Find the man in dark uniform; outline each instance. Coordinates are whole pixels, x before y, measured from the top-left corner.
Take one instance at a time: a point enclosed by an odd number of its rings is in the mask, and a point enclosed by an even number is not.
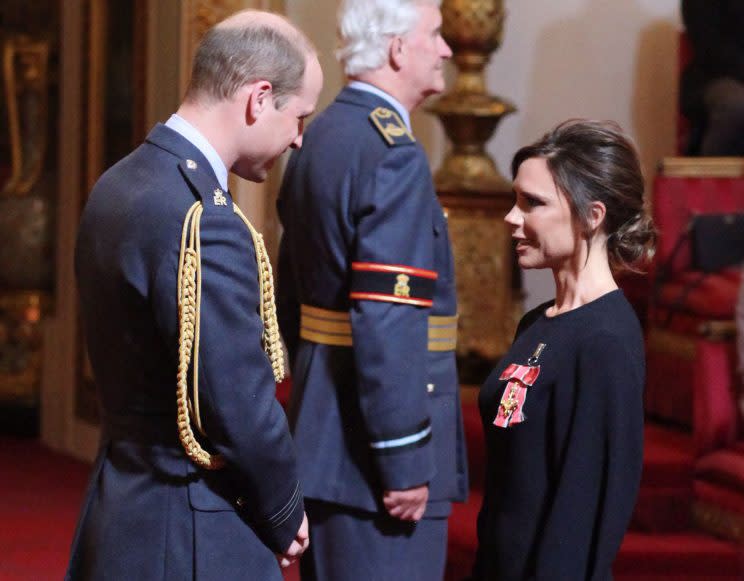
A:
[[[298,558],[309,543],[294,449],[284,414],[275,397],[275,377],[281,376],[283,365],[273,300],[270,269],[262,241],[234,203],[227,189],[228,170],[251,181],[263,181],[271,164],[287,147],[301,147],[303,119],[314,110],[323,76],[314,50],[304,35],[279,16],[254,10],[236,14],[208,32],[197,51],[187,96],[175,116],[154,128],[141,146],[106,172],[94,187],[82,216],[75,256],[85,334],[102,405],[102,440],[72,548],[67,579],[157,580],[213,579],[282,580],[277,558],[284,567]]]
[[[457,326],[453,267],[445,217],[435,194],[426,155],[410,133],[409,114],[426,96],[443,91],[442,64],[452,53],[440,34],[441,16],[437,1],[347,0],[340,7],[341,62],[352,81],[308,128],[305,148],[291,156],[280,195],[279,212],[285,231],[280,250],[279,321],[290,354],[293,382],[290,412],[313,541],[301,564],[302,580],[431,581],[442,577],[446,552],[446,530],[451,501],[464,499],[468,485],[454,351]]]

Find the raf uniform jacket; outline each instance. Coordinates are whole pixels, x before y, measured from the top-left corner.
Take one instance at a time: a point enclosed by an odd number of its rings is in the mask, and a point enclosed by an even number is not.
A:
[[[154,580],[215,579],[282,579],[273,553],[287,550],[300,525],[304,512],[293,447],[285,415],[276,400],[273,371],[261,343],[263,325],[258,313],[259,289],[255,251],[250,232],[235,212],[229,193],[222,192],[207,159],[196,147],[172,129],[158,124],[140,147],[105,173],[93,189],[82,216],[76,250],[76,265],[85,335],[102,407],[102,441],[73,544],[68,579]],[[226,459],[225,467],[214,472],[197,468],[187,457],[179,442],[176,414],[176,389],[178,336],[177,275],[182,228],[188,209],[200,199],[205,207],[201,220],[201,331],[199,357],[200,414],[209,445]]]
[[[426,155],[384,98],[347,87],[307,129],[303,147],[291,156],[280,195],[279,210],[284,232],[280,250],[278,308],[280,324],[292,361],[293,386],[289,416],[298,452],[301,479],[306,497],[369,511],[382,511],[382,491],[404,489],[428,483],[430,496],[425,516],[440,517],[449,514],[451,501],[465,499],[467,479],[459,390],[454,351],[427,351],[429,315],[456,315],[454,270],[445,216],[435,194]],[[327,344],[336,331],[349,346]],[[301,308],[313,307],[316,318],[302,319]],[[318,327],[327,334],[318,342],[300,336],[313,337]],[[331,310],[331,322],[322,319]]]

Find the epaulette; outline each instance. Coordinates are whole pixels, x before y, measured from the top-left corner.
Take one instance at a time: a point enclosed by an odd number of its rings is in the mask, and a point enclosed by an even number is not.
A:
[[[410,144],[416,141],[399,115],[395,112],[384,107],[378,107],[370,114],[369,118],[378,131],[390,146],[394,146]]]
[[[219,187],[214,187],[215,184],[214,177],[210,174],[200,169],[196,161],[189,159],[184,159],[179,164],[180,171],[190,185],[197,198],[203,201],[205,209],[213,208],[218,209],[222,208],[232,211],[232,201],[229,195]]]

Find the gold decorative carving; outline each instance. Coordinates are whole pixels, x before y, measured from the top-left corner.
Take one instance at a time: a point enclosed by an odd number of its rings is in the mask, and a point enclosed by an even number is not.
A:
[[[251,7],[246,5],[246,2],[238,0],[186,0],[183,4],[182,38],[183,38],[181,59],[182,71],[186,74],[182,74],[184,87],[189,78],[190,67],[196,48],[206,32],[216,24],[231,14],[241,9]]]
[[[19,36],[5,41],[3,49],[3,73],[5,88],[11,148],[11,176],[2,188],[0,195],[12,195],[21,196],[29,193],[38,181],[41,173],[47,145],[48,96],[47,91],[49,46],[46,41],[25,36]]]
[[[46,40],[20,35],[6,38],[2,52],[2,69],[7,115],[7,129],[11,152],[10,176],[0,190],[0,402],[34,408],[39,404],[42,350],[41,318],[50,305],[50,296],[45,292],[51,285],[50,214],[49,192],[44,190],[42,178],[48,139],[48,80],[49,44]]]
[[[49,308],[50,298],[48,294],[37,292],[16,292],[0,295],[0,403],[9,403],[33,407],[38,406],[42,357],[42,335],[40,323],[42,316]]]
[[[508,259],[511,251],[511,242],[505,228],[501,227],[500,220],[501,213],[495,208],[472,209],[465,206],[449,206],[448,211],[448,220],[456,264],[459,322],[460,332],[457,345],[458,356],[465,357],[475,354],[490,361],[495,360],[508,349],[515,329],[518,309],[514,309],[511,285],[511,265]]]
[[[715,505],[697,500],[693,505],[692,514],[694,524],[699,528],[714,535],[730,540],[734,541],[740,544],[744,544],[744,515],[725,510]]]
[[[502,0],[444,0],[442,7],[443,23],[442,34],[454,52],[453,60],[460,72],[453,89],[428,109],[440,118],[447,134],[453,143],[453,149],[446,157],[435,177],[438,192],[455,192],[465,190],[476,192],[489,192],[510,191],[510,185],[498,171],[493,161],[485,152],[485,145],[503,117],[515,111],[515,107],[503,98],[489,95],[486,90],[484,69],[490,58],[490,53],[500,46],[503,32],[504,13]]]

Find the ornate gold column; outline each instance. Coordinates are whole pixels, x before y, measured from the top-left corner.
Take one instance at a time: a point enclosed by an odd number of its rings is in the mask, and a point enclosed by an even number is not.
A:
[[[492,53],[502,42],[504,15],[503,0],[444,0],[442,7],[443,23],[442,34],[454,52],[453,59],[459,71],[454,88],[428,109],[439,117],[453,145],[435,176],[437,190],[447,214],[456,263],[459,306],[458,356],[463,383],[479,383],[496,358],[505,352],[511,341],[521,307],[520,298],[512,287],[512,242],[502,219],[512,203],[511,185],[498,171],[495,164],[485,151],[485,145],[503,117],[516,110],[510,102],[486,92],[484,69]]]

